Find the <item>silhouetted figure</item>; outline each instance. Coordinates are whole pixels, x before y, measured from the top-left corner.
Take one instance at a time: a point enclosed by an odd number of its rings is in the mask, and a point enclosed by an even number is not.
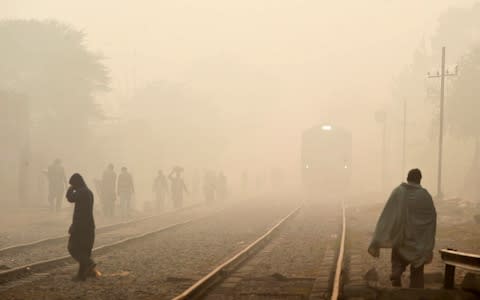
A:
[[[432,198],[428,191],[420,185],[422,176],[419,169],[413,169],[408,172],[407,183],[402,184],[394,189],[384,208],[382,213],[377,223],[374,235],[368,251],[373,257],[379,257],[379,248],[392,248],[391,262],[392,264],[392,273],[390,278],[393,286],[401,287],[401,277],[407,266],[410,265],[410,288],[424,288],[424,265],[432,262],[436,228],[436,212]]]
[[[49,166],[46,174],[48,179],[49,185],[48,199],[50,206],[50,210],[53,211],[60,212],[65,191],[67,183],[65,172],[60,159],[55,159],[53,163]]]
[[[163,172],[162,170],[159,170],[157,176],[154,181],[153,187],[153,191],[155,195],[155,204],[157,211],[161,211],[164,209],[165,201],[166,196],[168,192],[168,185],[166,177]]]
[[[101,184],[101,197],[104,215],[108,217],[114,216],[115,205],[116,195],[116,184],[117,176],[114,170],[113,164],[109,164],[105,171],[103,172]]]
[[[181,174],[184,170],[180,167],[174,167],[169,175],[169,178],[171,182],[171,192],[173,205],[175,209],[180,209],[183,205],[183,193],[188,191]]]
[[[122,215],[124,217],[128,216],[130,212],[130,208],[133,194],[134,194],[134,187],[133,180],[131,175],[128,171],[126,167],[122,167],[120,175],[118,176],[117,189],[117,193],[119,197]]]
[[[92,260],[91,255],[95,237],[95,224],[93,215],[94,195],[86,185],[83,178],[80,174],[74,173],[69,180],[70,185],[65,196],[69,202],[74,203],[74,209],[72,223],[69,229],[69,233],[68,250],[71,255],[79,264],[79,269],[77,275],[72,279],[84,281],[89,276],[95,276],[99,273],[95,270],[96,263]]]
[[[216,190],[216,181],[215,174],[211,171],[207,171],[205,174],[204,179],[203,186],[205,201],[209,206],[215,202]]]
[[[216,179],[216,197],[218,201],[225,201],[227,198],[227,192],[228,194],[227,185],[227,179],[223,172],[221,171],[220,171]]]

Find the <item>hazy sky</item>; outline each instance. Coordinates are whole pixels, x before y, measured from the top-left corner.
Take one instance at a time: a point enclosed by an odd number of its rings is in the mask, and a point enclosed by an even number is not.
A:
[[[216,102],[228,117],[240,119],[254,116],[264,123],[251,139],[272,146],[283,155],[297,151],[299,133],[302,129],[324,121],[337,123],[352,129],[357,140],[373,135],[374,144],[378,142],[378,128],[373,117],[375,112],[391,99],[391,81],[403,66],[411,62],[413,52],[424,37],[427,41],[434,30],[439,15],[449,7],[470,5],[476,1],[458,0],[372,0],[368,1],[274,0],[244,0],[240,1],[218,0],[124,1],[0,0],[0,18],[23,18],[54,19],[71,24],[85,31],[89,48],[102,53],[108,58],[106,62],[112,73],[112,93],[100,96],[115,106],[116,99],[131,94],[134,87],[140,87],[151,81],[162,80],[183,83]],[[264,151],[254,153],[264,158],[272,148],[264,147]],[[372,155],[371,151],[364,151],[357,157],[360,162],[363,155]]]
[[[349,95],[368,94],[372,104],[376,105],[389,95],[389,83],[401,67],[410,61],[413,49],[418,45],[422,37],[428,37],[433,29],[439,14],[452,4],[465,5],[474,1],[451,0],[401,1],[389,0],[355,1],[317,1],[251,0],[235,1],[215,0],[135,1],[75,1],[53,0],[34,1],[18,0],[0,0],[0,18],[53,18],[71,24],[87,32],[89,49],[101,52],[110,59],[106,62],[112,71],[115,93],[150,80],[175,80],[186,82],[215,94],[215,89],[222,84],[237,88],[238,79],[251,80],[253,85],[258,85],[258,77],[267,87],[267,94],[277,95],[271,92],[271,85],[279,84],[280,94],[301,92],[301,96],[290,103],[289,107],[297,108],[298,100],[306,104],[337,96],[344,101],[354,101]],[[343,91],[347,80],[350,92]],[[260,87],[256,90],[261,94],[264,88]],[[375,94],[370,93],[373,88],[378,89]]]

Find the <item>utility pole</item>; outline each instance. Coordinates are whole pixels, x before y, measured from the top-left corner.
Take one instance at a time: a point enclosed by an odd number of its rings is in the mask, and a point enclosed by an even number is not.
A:
[[[441,78],[440,99],[440,111],[439,130],[438,153],[438,162],[437,185],[437,199],[443,199],[442,186],[442,177],[443,145],[444,111],[445,86],[445,77],[450,76],[457,76],[457,67],[454,73],[450,73],[445,70],[445,55],[446,51],[445,47],[442,47],[441,69],[440,74],[432,75],[428,73],[428,78]]]

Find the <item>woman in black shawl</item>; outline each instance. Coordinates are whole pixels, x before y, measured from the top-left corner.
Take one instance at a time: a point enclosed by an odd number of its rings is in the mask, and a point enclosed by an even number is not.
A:
[[[91,255],[95,237],[95,225],[93,215],[93,207],[94,199],[93,194],[86,185],[84,180],[80,174],[76,173],[71,176],[69,182],[70,186],[67,191],[66,196],[68,201],[75,204],[72,223],[69,229],[70,238],[68,244],[68,250],[71,255],[79,264],[78,274],[72,279],[83,281],[89,276],[96,276],[100,274],[95,270],[96,263],[91,259]]]

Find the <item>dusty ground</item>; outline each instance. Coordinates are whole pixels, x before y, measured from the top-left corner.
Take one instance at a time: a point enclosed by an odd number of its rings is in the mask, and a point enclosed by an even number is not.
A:
[[[70,279],[75,267],[60,268],[45,275],[42,279],[19,286],[0,293],[0,299],[168,299],[179,293],[208,272],[216,265],[223,261],[258,236],[295,206],[294,201],[277,201],[269,203],[259,202],[253,202],[246,204],[241,204],[228,208],[222,213],[195,223],[183,226],[171,231],[161,233],[152,238],[120,248],[100,257],[95,257],[104,276],[97,280],[89,280],[83,283],[74,283]]]

